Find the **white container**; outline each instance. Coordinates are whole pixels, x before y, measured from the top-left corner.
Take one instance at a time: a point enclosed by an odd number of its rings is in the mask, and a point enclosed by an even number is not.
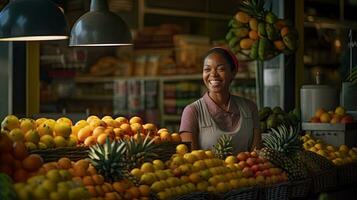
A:
[[[302,122],[308,122],[314,115],[317,109],[322,108],[326,110],[334,110],[339,104],[339,95],[337,89],[333,87],[326,85],[305,85],[301,88],[300,92],[301,102],[300,100],[301,108],[301,117]]]

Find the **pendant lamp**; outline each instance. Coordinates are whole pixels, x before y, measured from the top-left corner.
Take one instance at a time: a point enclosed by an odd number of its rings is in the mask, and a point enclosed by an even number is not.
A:
[[[50,0],[10,0],[10,2],[4,7],[0,13],[0,41],[30,41],[53,40],[68,39],[67,24],[64,14],[58,6]]]
[[[71,31],[70,41],[69,46],[115,46],[132,45],[130,30],[126,24],[119,16],[114,13],[109,11],[107,1],[105,0],[91,0],[90,11],[86,13],[77,20],[74,25]]]

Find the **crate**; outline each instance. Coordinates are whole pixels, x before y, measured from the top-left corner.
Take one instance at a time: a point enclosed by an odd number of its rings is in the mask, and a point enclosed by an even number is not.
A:
[[[331,144],[335,146],[339,146],[343,144],[345,144],[350,147],[352,147],[357,146],[357,123],[341,124],[319,123],[302,123],[302,130],[306,131],[310,131],[314,136],[315,137],[321,139],[325,142]]]
[[[275,184],[273,185],[265,186],[260,189],[260,200],[287,200],[288,198],[288,182],[284,182],[282,183]]]
[[[245,188],[232,190],[228,192],[223,195],[221,195],[221,199],[228,200],[254,200],[258,199],[259,191],[260,190],[256,187],[248,187],[250,188]]]
[[[312,180],[313,179],[310,178],[306,179],[298,181],[290,182],[288,186],[288,195],[289,199],[300,198],[300,199],[304,199],[308,196],[311,189]]]
[[[319,173],[312,176],[313,193],[319,193],[327,191],[333,189],[337,186],[337,170],[333,169],[329,170],[327,170],[319,172]]]
[[[218,198],[217,196],[211,193],[205,192],[193,192],[195,193],[186,194],[175,198],[175,200],[217,200]]]
[[[350,163],[352,164],[348,164],[340,166],[337,167],[337,172],[338,184],[341,185],[347,185],[357,183],[357,163]]]
[[[77,161],[81,159],[84,159],[88,157],[88,152],[89,148],[87,147],[61,147],[57,148],[41,149],[32,150],[28,153],[33,154],[39,154],[44,160],[44,162],[51,162],[56,161],[62,157],[66,157],[73,161]]]

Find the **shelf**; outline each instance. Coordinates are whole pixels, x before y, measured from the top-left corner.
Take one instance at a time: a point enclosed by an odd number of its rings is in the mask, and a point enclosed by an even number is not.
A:
[[[230,15],[218,14],[214,14],[207,12],[197,12],[178,10],[174,9],[158,8],[148,7],[144,7],[143,11],[145,12],[143,13],[149,14],[164,15],[173,16],[178,17],[176,16],[183,17],[203,18],[211,19],[228,20],[232,18],[232,16]]]
[[[170,81],[174,82],[175,81],[198,80],[202,80],[202,74],[191,74],[189,75],[177,75],[157,76],[139,76],[119,77],[99,77],[87,76],[75,77],[75,82],[80,83],[95,83],[108,82],[112,82],[118,80],[155,80]],[[242,73],[240,73],[236,75],[236,80],[255,80],[255,77],[247,77],[247,75]]]
[[[105,101],[113,100],[113,95],[77,95],[70,97],[70,99],[75,100],[107,100]]]
[[[162,117],[163,120],[172,121],[180,121],[181,119],[181,115],[165,115],[165,113]]]
[[[334,29],[343,28],[357,30],[357,23],[353,21],[345,21],[347,20],[342,21],[338,20],[333,20],[325,18],[318,17],[312,16],[307,16],[307,20],[306,18],[304,24],[305,27],[316,28]]]

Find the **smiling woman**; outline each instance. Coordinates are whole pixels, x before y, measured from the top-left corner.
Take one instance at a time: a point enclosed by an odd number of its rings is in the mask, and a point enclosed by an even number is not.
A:
[[[228,135],[232,137],[233,151],[234,155],[238,152],[251,150],[254,148],[260,148],[261,140],[261,136],[259,130],[259,124],[256,105],[251,101],[242,97],[231,95],[229,89],[231,83],[237,72],[239,65],[237,60],[234,54],[225,48],[217,47],[207,51],[204,61],[202,77],[207,90],[203,97],[189,105],[184,110],[181,118],[180,133],[184,141],[192,142],[193,149],[211,149],[212,147],[222,135]]]

